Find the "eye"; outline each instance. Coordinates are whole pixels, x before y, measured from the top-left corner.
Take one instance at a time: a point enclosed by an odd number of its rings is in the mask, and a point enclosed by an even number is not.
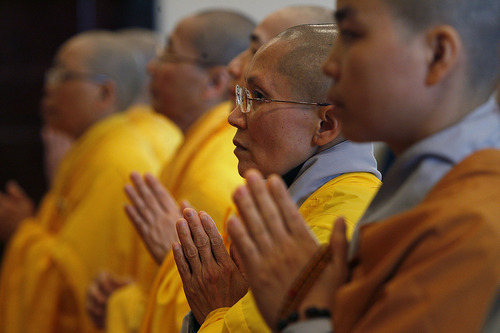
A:
[[[357,39],[358,39],[362,36],[361,33],[351,29],[340,29],[339,34],[341,40],[345,43],[349,43],[353,42]]]
[[[266,99],[264,93],[263,95],[260,91],[256,90],[253,90],[252,93],[252,97],[255,99],[263,100]]]

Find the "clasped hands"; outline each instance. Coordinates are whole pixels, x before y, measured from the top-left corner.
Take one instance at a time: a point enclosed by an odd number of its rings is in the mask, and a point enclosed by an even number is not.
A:
[[[125,210],[156,262],[160,264],[173,245],[174,255],[183,284],[185,293],[192,311],[199,323],[203,323],[207,314],[213,310],[222,307],[229,307],[235,304],[248,290],[248,286],[242,274],[237,266],[238,260],[234,253],[228,254],[223,240],[210,216],[204,212],[198,213],[185,202],[179,207],[171,195],[154,176],[147,174],[142,178],[138,173],[131,173],[132,185],[127,185],[125,191],[132,204],[125,206]]]
[[[125,209],[155,258],[159,263],[172,246],[174,255],[190,307],[200,325],[212,310],[233,305],[246,293],[249,285],[263,317],[271,328],[276,327],[281,307],[296,278],[319,248],[319,244],[306,225],[280,177],[272,174],[266,181],[257,170],[249,170],[245,175],[247,184],[238,188],[232,196],[241,217],[232,216],[228,222],[228,230],[234,250],[228,255],[221,237],[209,215],[189,208],[183,210],[184,214],[171,196],[152,175],[146,175],[143,180],[137,173],[131,176],[135,189],[130,186],[126,191],[133,204]],[[310,306],[331,309],[335,293],[347,279],[347,245],[344,220],[338,219],[335,223],[330,243],[333,258],[300,305],[299,313]]]

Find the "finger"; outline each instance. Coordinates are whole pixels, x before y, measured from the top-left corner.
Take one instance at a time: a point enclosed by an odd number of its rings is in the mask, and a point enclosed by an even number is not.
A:
[[[147,205],[141,196],[136,190],[133,186],[127,184],[125,187],[125,192],[127,196],[131,202],[137,214],[140,215],[142,222],[146,225],[151,224],[154,219],[154,215],[151,209]]]
[[[198,215],[194,209],[188,208],[183,211],[183,213],[185,218],[188,223],[189,228],[191,233],[192,239],[198,251],[201,261],[206,263],[215,261],[214,260],[211,249],[210,242],[209,238],[204,229],[201,222],[200,215]]]
[[[177,243],[174,243],[172,247],[173,254],[177,267],[179,273],[184,286],[188,286],[187,285],[191,279],[191,269],[184,255],[181,244]]]
[[[261,255],[256,244],[248,232],[241,220],[237,217],[233,215],[228,220],[227,225],[227,229],[230,236],[232,242],[231,245],[235,248],[242,263],[245,268],[245,272],[251,272],[259,269],[260,261],[260,257]],[[249,275],[249,280],[251,277]]]
[[[284,220],[286,229],[293,235],[302,237],[307,234],[309,234],[309,230],[306,225],[304,220],[299,212],[295,203],[289,194],[285,185],[280,176],[276,175],[271,175],[268,180],[268,186],[274,201],[277,205]]]
[[[266,185],[266,182],[260,173],[256,170],[251,170],[245,174],[248,186],[254,199],[257,204],[266,227],[274,238],[281,239],[286,236],[286,231],[280,211],[269,191]]]
[[[205,232],[209,239],[210,243],[211,251],[217,262],[227,261],[230,258],[224,244],[223,238],[219,232],[214,221],[208,214],[204,212],[200,212],[200,217],[203,228]]]
[[[158,199],[154,194],[148,183],[137,173],[133,172],[130,177],[137,193],[141,197],[144,204],[143,209],[148,209],[153,215],[158,215],[158,213],[163,211],[160,204],[159,205]]]
[[[343,282],[347,277],[348,272],[347,267],[347,263],[348,243],[346,235],[346,227],[345,218],[339,217],[336,221],[333,230],[330,241],[330,246],[332,253],[333,262],[335,271]]]
[[[176,201],[170,193],[156,177],[149,173],[147,173],[144,178],[147,184],[160,205],[163,209],[167,211],[175,210],[179,211],[179,207]]]
[[[147,227],[147,223],[135,207],[131,205],[125,204],[124,209],[128,217],[142,238],[144,239],[144,235],[146,231]]]
[[[190,267],[193,274],[200,274],[201,270],[201,264],[197,247],[195,245],[191,235],[190,229],[186,220],[184,219],[179,219],[176,224],[177,233],[183,250],[184,255],[188,262]]]
[[[239,270],[242,274],[246,281],[247,277],[245,269],[245,266],[242,261],[241,258],[240,254],[238,252],[237,247],[233,244],[235,243],[231,243],[230,246],[230,256],[233,261]]]
[[[186,200],[182,200],[184,201],[181,201],[180,206],[181,211],[182,211],[187,208],[191,208],[195,209],[194,208],[190,203],[190,202]]]
[[[261,215],[247,187],[245,186],[239,186],[233,194],[233,200],[236,205],[241,218],[245,225],[249,235],[259,248],[259,251],[264,251],[269,252],[272,244],[272,242],[267,230],[263,223]]]
[[[15,180],[12,180],[8,181],[6,188],[8,194],[12,196],[13,198],[20,199],[28,198],[27,194],[24,191],[20,185]]]
[[[107,298],[106,297],[102,292],[99,286],[99,282],[93,281],[89,287],[88,289],[87,296],[88,304],[93,308],[103,308],[106,303]]]
[[[122,286],[122,283],[120,283],[119,279],[107,272],[101,272],[98,276],[97,280],[99,283],[98,285],[102,293],[103,294],[108,298],[115,290]],[[106,301],[107,303],[107,298]]]

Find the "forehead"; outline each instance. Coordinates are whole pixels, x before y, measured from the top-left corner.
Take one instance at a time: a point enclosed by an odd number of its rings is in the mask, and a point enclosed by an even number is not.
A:
[[[75,39],[70,41],[63,45],[56,55],[54,59],[54,66],[61,66],[70,69],[85,69],[85,61],[90,55],[92,51],[92,46],[90,42],[86,40],[82,39]]]
[[[281,74],[278,70],[278,63],[283,55],[286,51],[286,46],[279,42],[273,42],[272,45],[266,45],[261,48],[253,58],[250,64],[247,72],[245,76],[245,80],[248,87],[257,86],[264,90],[270,96],[281,93],[288,90],[289,83],[284,75]]]
[[[253,35],[257,37],[258,40],[255,41],[262,45],[266,43],[281,32],[287,29],[292,25],[286,16],[279,12],[270,15],[261,22],[254,30]]]
[[[379,0],[337,0],[336,8],[334,15],[335,20],[339,24],[344,22],[359,21],[375,22],[383,16],[384,17],[392,16],[390,8],[385,1]]]
[[[195,36],[199,25],[195,17],[188,17],[179,22],[179,23],[172,32],[167,38],[167,46],[171,49],[177,51],[184,51],[191,52],[195,50],[193,45]]]

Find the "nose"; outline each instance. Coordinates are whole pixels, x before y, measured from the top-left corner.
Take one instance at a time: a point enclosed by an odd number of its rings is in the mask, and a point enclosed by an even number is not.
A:
[[[339,81],[340,77],[340,71],[339,56],[338,58],[339,49],[337,45],[337,43],[335,43],[329,55],[325,61],[323,65],[323,72],[329,77],[333,79],[333,84],[334,84]]]
[[[228,117],[228,121],[230,125],[238,129],[245,129],[247,124],[246,121],[247,121],[246,114],[244,114],[241,110],[239,105],[236,105],[236,106],[231,112]]]
[[[244,51],[232,59],[228,65],[228,69],[229,73],[234,80],[238,80],[241,77],[242,73],[241,66],[242,68],[242,59],[246,51]]]

